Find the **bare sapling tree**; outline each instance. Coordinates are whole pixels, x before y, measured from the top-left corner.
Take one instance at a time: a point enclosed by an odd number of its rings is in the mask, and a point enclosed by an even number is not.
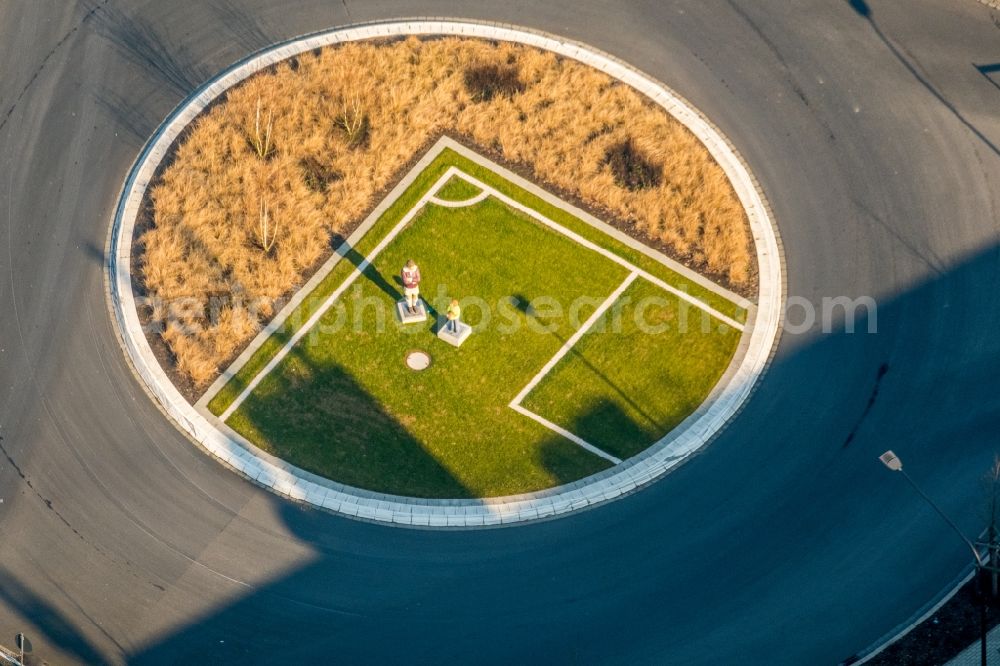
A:
[[[272,141],[273,121],[273,111],[268,111],[266,124],[262,124],[262,102],[260,97],[258,96],[256,107],[256,114],[253,133],[250,138],[250,143],[258,157],[262,159],[266,159],[270,156],[274,149]]]
[[[253,226],[255,245],[266,254],[270,254],[275,245],[279,228],[277,221],[272,218],[266,198],[261,196],[259,204],[258,214],[255,219],[255,223]]]

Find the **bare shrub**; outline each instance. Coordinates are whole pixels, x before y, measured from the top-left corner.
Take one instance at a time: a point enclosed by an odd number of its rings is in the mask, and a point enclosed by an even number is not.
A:
[[[630,137],[623,141],[615,144],[608,149],[605,155],[605,162],[609,167],[614,178],[616,184],[633,192],[655,187],[660,184],[662,173],[661,167],[653,163],[635,147]]]
[[[318,193],[326,193],[330,184],[343,179],[343,174],[320,161],[317,157],[310,155],[299,160],[299,166],[302,171],[304,183],[312,191]]]
[[[489,102],[499,95],[510,99],[516,94],[525,92],[526,86],[521,80],[517,66],[512,64],[483,64],[471,67],[465,71],[464,80],[465,86],[473,100],[480,102]]]

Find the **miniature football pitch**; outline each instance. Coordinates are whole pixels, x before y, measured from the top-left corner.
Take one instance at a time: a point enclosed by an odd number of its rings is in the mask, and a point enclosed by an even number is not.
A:
[[[604,470],[656,443],[701,404],[726,370],[739,343],[745,311],[720,295],[691,282],[662,263],[511,183],[492,171],[447,149],[433,161],[352,248],[341,247],[335,268],[209,403],[209,409],[256,446],[308,471],[348,485],[369,490],[423,498],[470,498],[517,494],[561,485]],[[394,304],[403,297],[398,271],[410,257],[419,263],[429,319],[417,324],[398,324]],[[473,334],[457,349],[435,336],[450,298],[463,302],[463,321],[473,326]],[[430,353],[432,365],[416,373],[403,360],[412,349]]]

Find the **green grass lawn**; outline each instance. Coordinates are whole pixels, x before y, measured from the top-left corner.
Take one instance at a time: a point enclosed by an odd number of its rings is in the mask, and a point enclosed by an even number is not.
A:
[[[454,175],[436,192],[435,196],[439,199],[447,201],[465,201],[473,198],[481,192],[479,188],[465,180]]]
[[[674,428],[703,401],[726,369],[721,360],[731,358],[739,342],[741,332],[717,322],[707,331],[702,330],[701,318],[685,318],[680,300],[640,278],[624,292],[614,315],[607,318],[603,327],[597,327],[583,336],[521,403],[524,407],[559,425],[601,449],[623,459],[640,452]]]
[[[226,423],[263,449],[313,473],[365,489],[419,497],[485,497],[532,491],[572,481],[610,467],[610,463],[510,408],[509,403],[550,360],[584,320],[627,278],[629,270],[491,198],[470,207],[452,208],[428,204],[232,414]],[[686,334],[672,327],[656,335],[640,331],[634,319],[635,303],[653,295],[662,301],[644,313],[653,325],[678,319],[681,309],[676,298],[640,278],[623,295],[618,333],[609,319],[603,331],[587,333],[522,402],[523,406],[622,459],[643,449],[677,424],[701,402],[727,366],[740,335],[729,328],[702,333],[702,312],[692,309]],[[447,150],[426,169],[266,343],[208,405],[220,415],[254,377],[450,165],[458,167],[524,204],[544,204],[494,173]],[[710,302],[713,307],[742,320],[743,310],[553,206],[540,212],[672,284]],[[428,322],[403,327],[395,321],[395,301],[403,297],[398,270],[411,257],[418,261],[424,278],[420,289],[432,312]],[[436,338],[438,319],[451,297],[478,299],[464,303],[463,320],[475,327],[475,333],[458,350]],[[481,192],[476,186],[452,177],[436,194],[441,200],[464,201]],[[433,355],[431,368],[416,374],[404,365],[405,353],[418,348]],[[586,299],[574,318],[569,316],[572,303]]]

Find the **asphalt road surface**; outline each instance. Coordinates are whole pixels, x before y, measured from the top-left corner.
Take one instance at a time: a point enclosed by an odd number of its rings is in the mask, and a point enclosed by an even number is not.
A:
[[[971,558],[956,534],[875,456],[893,447],[911,475],[972,536],[982,527],[980,479],[1000,447],[1000,220],[1000,70],[1000,21],[975,0],[746,0],[475,2],[468,0],[132,1],[0,0],[0,540],[0,643],[11,646],[15,632],[26,632],[36,657],[55,663],[314,663],[723,663],[834,664],[861,651],[920,610],[966,568]],[[704,453],[640,493],[570,517],[514,528],[446,533],[391,528],[348,520],[285,502],[245,481],[202,453],[165,420],[134,379],[119,349],[105,303],[102,264],[109,219],[126,172],[152,131],[191,90],[235,60],[277,41],[350,22],[421,15],[479,18],[531,26],[592,44],[637,66],[686,96],[732,139],[760,180],[773,206],[786,250],[788,293],[820,306],[824,297],[869,295],[877,299],[877,333],[810,330],[784,334],[772,368],[740,417]]]

